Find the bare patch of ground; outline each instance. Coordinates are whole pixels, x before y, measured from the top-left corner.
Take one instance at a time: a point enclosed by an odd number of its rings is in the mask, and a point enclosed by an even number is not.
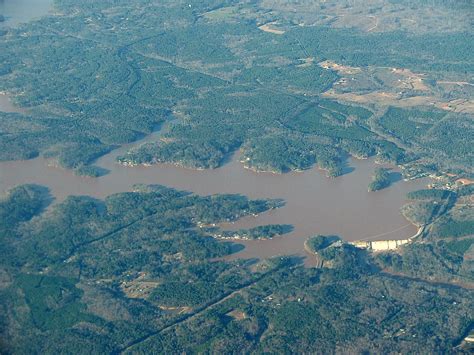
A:
[[[429,87],[423,82],[425,75],[423,74],[415,73],[408,69],[400,68],[391,68],[391,72],[399,76],[403,77],[403,79],[398,79],[402,83],[409,88],[414,90],[425,91],[430,91]]]
[[[396,31],[404,31],[418,34],[448,32],[469,31],[472,26],[472,7],[464,2],[451,1],[448,3],[440,1],[422,2],[375,0],[300,0],[296,1],[280,0],[261,0],[258,6],[267,14],[284,21],[302,26],[328,26],[334,28],[351,28],[370,33]]]
[[[182,252],[178,252],[174,254],[167,254],[163,256],[163,260],[166,262],[171,262],[182,261],[183,257],[183,253]]]
[[[474,83],[472,83],[461,81],[437,81],[437,84],[446,85],[451,85],[468,86],[474,86]]]
[[[331,88],[322,95],[340,100],[362,104],[372,104],[386,106],[408,107],[423,106],[430,106],[447,111],[459,113],[474,113],[474,100],[468,97],[455,99],[448,99],[449,95],[453,96],[453,91],[449,89],[449,85],[467,86],[474,85],[468,82],[452,81],[446,81],[436,82],[423,73],[417,73],[405,68],[373,67],[361,68],[342,65],[328,60],[317,64],[323,68],[336,71],[341,77]]]
[[[188,313],[192,311],[192,308],[190,307],[185,306],[181,307],[177,307],[165,306],[161,305],[163,306],[157,306],[161,309],[167,311],[174,311],[178,312],[178,314]]]
[[[145,299],[149,296],[153,289],[159,285],[159,282],[151,281],[132,281],[130,282],[126,282],[122,283],[121,287],[122,291],[126,294],[127,297],[132,298],[138,298]]]
[[[228,6],[230,7],[224,7],[213,10],[202,14],[202,16],[209,20],[224,20],[234,15],[235,15],[238,10],[237,7],[233,6]]]
[[[138,298],[145,299],[149,296],[153,289],[154,289],[161,283],[155,280],[146,280],[146,273],[141,273],[135,280],[129,281],[125,281],[121,283],[120,287],[127,297],[132,298]]]
[[[436,107],[440,108],[444,110],[461,113],[474,113],[474,100],[458,99],[457,100],[453,100],[446,102],[439,102],[435,103]]]
[[[302,58],[299,60],[303,63],[296,66],[300,68],[310,67],[313,63],[315,58],[313,57],[310,57],[306,58]]]
[[[461,178],[457,180],[456,179],[456,183],[458,183],[462,185],[469,185],[474,184],[474,181],[466,178]]]
[[[277,29],[273,26],[277,23],[275,22],[272,22],[265,24],[258,27],[262,31],[278,35],[282,35],[286,32],[283,30]]]
[[[347,93],[338,93],[331,89],[322,94],[323,96],[334,99],[362,104],[374,104],[384,106],[406,107],[427,106],[432,106],[444,110],[459,113],[474,113],[474,100],[461,100],[443,101],[440,99],[433,96],[416,96],[405,98],[395,93],[377,91],[365,94]]]
[[[378,26],[379,21],[378,18],[372,15],[367,16],[372,19],[374,22],[374,24],[366,31],[369,32],[370,32],[376,29]]]
[[[357,74],[362,72],[361,68],[357,67],[345,66],[334,62],[329,60],[325,60],[327,61],[320,62],[318,65],[323,68],[325,69],[329,69],[334,70],[341,74]]]
[[[238,310],[234,310],[226,314],[236,320],[243,320],[247,318],[247,315],[243,312]]]

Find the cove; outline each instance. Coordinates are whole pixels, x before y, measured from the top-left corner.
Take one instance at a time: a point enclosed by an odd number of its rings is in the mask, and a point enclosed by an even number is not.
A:
[[[48,186],[58,202],[70,195],[86,195],[102,198],[114,193],[131,191],[134,184],[159,184],[203,195],[230,193],[246,195],[250,198],[279,198],[285,200],[285,206],[254,217],[247,217],[236,222],[222,225],[223,229],[247,228],[267,224],[291,224],[295,229],[290,233],[272,240],[239,242],[246,248],[232,257],[264,258],[276,255],[304,255],[304,240],[309,236],[317,234],[339,235],[347,241],[363,240],[404,239],[416,234],[416,227],[410,224],[400,213],[400,208],[406,201],[405,197],[408,192],[425,187],[427,180],[399,181],[388,188],[377,192],[368,192],[367,187],[376,164],[373,159],[362,160],[348,159],[353,171],[337,178],[327,178],[324,172],[316,168],[279,175],[268,173],[258,173],[245,169],[239,161],[238,151],[229,162],[214,170],[192,170],[168,164],[159,164],[148,167],[140,166],[131,167],[118,164],[115,158],[134,146],[159,139],[160,132],[156,132],[137,142],[123,146],[100,158],[95,164],[110,171],[107,175],[97,178],[79,177],[69,171],[51,166],[51,162],[41,157],[32,160],[0,162],[0,190],[4,191],[18,184],[33,183]]]

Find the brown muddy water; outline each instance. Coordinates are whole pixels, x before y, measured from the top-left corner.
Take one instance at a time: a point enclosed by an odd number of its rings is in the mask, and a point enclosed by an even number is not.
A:
[[[263,258],[279,255],[304,254],[304,242],[308,236],[319,234],[339,235],[347,241],[363,240],[404,239],[415,234],[417,229],[400,214],[400,208],[405,202],[406,193],[424,187],[428,181],[422,180],[406,182],[398,181],[388,188],[378,192],[368,192],[367,187],[375,166],[373,159],[363,160],[349,159],[349,165],[355,170],[345,175],[332,179],[326,177],[324,172],[315,168],[302,172],[295,172],[279,175],[268,173],[258,173],[245,169],[239,161],[237,152],[230,162],[215,170],[191,170],[168,164],[160,164],[149,167],[127,167],[116,163],[116,158],[132,146],[159,139],[160,132],[156,132],[143,140],[130,145],[119,148],[99,159],[95,165],[108,169],[110,173],[99,178],[77,177],[70,171],[50,166],[50,162],[41,157],[26,161],[0,162],[0,190],[5,191],[18,184],[33,183],[48,186],[58,202],[70,195],[86,195],[102,198],[117,192],[130,191],[134,184],[160,184],[182,190],[186,190],[201,195],[224,193],[242,194],[251,198],[280,198],[285,200],[285,206],[256,217],[250,216],[233,223],[223,224],[224,229],[246,228],[267,224],[291,224],[295,229],[289,234],[266,241],[248,241],[242,242],[246,248],[232,257]]]
[[[70,195],[86,195],[102,198],[117,192],[130,191],[135,183],[160,184],[202,195],[222,193],[237,193],[253,198],[283,198],[286,202],[286,206],[255,217],[247,217],[231,224],[223,224],[224,228],[233,229],[246,228],[267,224],[290,224],[295,227],[292,233],[266,241],[244,241],[245,249],[232,257],[263,258],[277,255],[304,254],[304,242],[308,236],[316,234],[336,234],[350,241],[357,240],[404,239],[416,233],[416,229],[400,214],[400,208],[405,202],[405,193],[424,187],[427,181],[397,182],[387,189],[376,192],[366,192],[374,167],[374,160],[348,160],[354,171],[346,175],[333,179],[327,178],[324,173],[315,168],[302,172],[277,175],[266,173],[257,173],[244,169],[238,160],[238,154],[227,164],[218,169],[202,171],[190,170],[163,163],[152,167],[125,167],[114,162],[117,156],[124,153],[131,146],[124,146],[101,158],[96,164],[111,171],[109,174],[96,179],[75,176],[72,172],[51,166],[49,162],[42,157],[28,161],[0,162],[0,191],[5,191],[18,184],[33,183],[48,186],[58,202]],[[52,0],[0,0],[0,13],[5,19],[0,26],[14,26],[46,14],[51,10]],[[24,112],[12,104],[7,95],[0,94],[0,110],[20,113]],[[160,139],[158,132],[133,145]]]

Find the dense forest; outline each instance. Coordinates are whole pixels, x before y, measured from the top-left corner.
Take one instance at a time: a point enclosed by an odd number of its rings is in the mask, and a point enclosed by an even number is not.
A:
[[[221,195],[202,197],[159,186],[137,186],[134,192],[116,194],[101,200],[77,196],[45,209],[51,201],[48,191],[41,186],[25,185],[11,190],[0,202],[2,244],[0,255],[0,316],[2,349],[8,353],[68,353],[191,352],[260,353],[270,349],[276,352],[311,352],[316,348],[324,352],[405,352],[410,351],[447,352],[468,350],[462,340],[472,331],[473,309],[473,230],[468,229],[461,233],[439,234],[440,229],[452,230],[453,221],[459,218],[457,210],[467,194],[439,190],[415,192],[409,196],[413,201],[450,200],[443,215],[433,219],[422,240],[405,246],[402,252],[372,254],[346,243],[337,236],[314,236],[305,245],[321,261],[314,267],[304,267],[301,256],[256,260],[225,261],[222,257],[239,250],[240,246],[229,241],[218,241],[206,227],[281,206],[281,201],[250,200],[238,195]],[[288,226],[270,226],[249,232],[248,236],[288,231]]]
[[[467,114],[450,113],[425,107],[417,111],[391,107],[383,117],[371,116],[381,108],[368,103],[362,107],[356,103],[346,104],[322,97],[341,77],[339,72],[325,69],[316,63],[326,60],[355,67],[392,66],[456,78],[472,70],[472,34],[467,32],[443,33],[405,33],[397,31],[386,31],[371,34],[328,26],[294,26],[293,20],[279,24],[284,33],[277,35],[259,29],[258,24],[272,21],[263,4],[242,3],[231,0],[219,3],[208,2],[189,4],[184,2],[162,3],[149,0],[124,1],[80,2],[57,0],[55,14],[7,31],[0,43],[0,91],[9,93],[17,104],[27,110],[23,113],[0,113],[3,136],[0,142],[0,160],[31,159],[41,154],[82,175],[99,176],[107,172],[86,167],[118,145],[133,141],[153,131],[160,123],[173,117],[178,119],[159,142],[147,144],[119,157],[119,161],[130,165],[169,162],[192,168],[216,168],[224,162],[228,154],[241,148],[243,163],[251,169],[278,172],[305,169],[315,164],[335,177],[342,173],[347,153],[361,158],[377,154],[380,160],[400,164],[417,163],[422,171],[427,157],[440,167],[471,175],[472,149],[466,142],[472,141],[473,128]],[[30,53],[34,53],[35,61],[29,61]]]
[[[388,187],[391,183],[390,173],[390,169],[379,167],[377,167],[372,178],[372,181],[369,183],[368,188],[369,191],[375,191],[383,189]]]
[[[45,187],[32,184],[16,186],[0,197],[0,354],[172,353],[472,353],[474,345],[465,338],[474,336],[474,183],[473,59],[472,4],[467,0],[375,0],[368,2],[345,0],[254,1],[55,0],[51,15],[0,31],[0,94],[11,97],[19,112],[0,112],[0,161],[31,159],[42,156],[79,175],[97,178],[108,173],[95,160],[122,145],[139,140],[166,125],[158,140],[132,148],[117,158],[124,165],[170,163],[194,169],[217,169],[236,151],[244,168],[281,173],[320,167],[332,178],[346,173],[348,156],[399,165],[405,178],[433,175],[432,188],[411,192],[401,213],[420,229],[416,237],[394,251],[372,252],[345,241],[351,236],[308,235],[304,255],[280,255],[260,260],[235,258],[246,240],[257,239],[248,243],[280,242],[294,227],[275,223],[231,232],[220,225],[284,206],[284,200],[253,200],[241,195],[202,196],[157,185],[135,185],[133,190],[98,199],[86,196],[70,196],[58,203]],[[403,176],[378,168],[369,189],[378,190]]]

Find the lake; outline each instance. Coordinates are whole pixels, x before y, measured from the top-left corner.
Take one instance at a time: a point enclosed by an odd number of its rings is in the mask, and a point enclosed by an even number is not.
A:
[[[50,162],[41,157],[31,160],[0,163],[0,189],[4,191],[18,184],[35,183],[49,187],[57,202],[62,200],[69,195],[86,195],[102,198],[117,192],[130,191],[134,184],[160,184],[202,195],[225,193],[241,194],[253,198],[283,198],[287,204],[283,207],[263,214],[257,217],[247,217],[237,222],[222,225],[227,229],[247,228],[265,224],[291,224],[295,229],[287,235],[264,241],[244,241],[245,249],[235,257],[267,257],[284,254],[304,254],[304,240],[309,236],[317,234],[333,234],[338,235],[349,241],[359,240],[404,239],[415,234],[417,229],[400,214],[400,207],[406,202],[405,197],[407,192],[425,187],[427,180],[419,180],[407,182],[399,181],[388,188],[377,192],[368,192],[367,187],[376,164],[373,159],[361,160],[349,159],[349,164],[354,170],[348,174],[335,178],[327,178],[324,172],[315,168],[301,172],[295,172],[279,175],[268,173],[258,173],[245,169],[239,161],[238,151],[229,162],[220,168],[212,170],[193,170],[179,167],[169,164],[160,164],[149,167],[140,166],[128,167],[116,163],[115,158],[134,145],[159,139],[160,132],[156,132],[143,140],[117,149],[99,159],[95,165],[108,169],[110,173],[99,178],[92,178],[75,176],[72,172],[52,166]]]
[[[187,169],[168,164],[161,164],[150,167],[127,167],[117,164],[115,158],[134,145],[128,145],[116,150],[98,160],[97,165],[110,170],[109,174],[96,179],[76,176],[71,172],[52,166],[50,162],[41,157],[28,161],[0,162],[0,190],[5,191],[18,184],[33,183],[48,186],[58,202],[70,195],[86,195],[102,198],[117,192],[130,191],[135,183],[160,184],[202,195],[222,193],[233,193],[245,195],[251,198],[283,198],[287,205],[255,217],[247,217],[234,223],[223,224],[223,228],[230,229],[248,228],[265,224],[291,224],[295,229],[287,235],[264,241],[244,241],[245,249],[233,257],[266,257],[285,254],[304,254],[304,239],[315,234],[336,234],[347,240],[403,239],[416,234],[416,229],[399,213],[407,192],[425,187],[427,180],[406,182],[400,181],[379,192],[368,192],[367,187],[375,166],[373,159],[365,160],[350,159],[349,164],[354,170],[346,175],[333,179],[327,178],[323,172],[315,168],[306,171],[277,175],[269,173],[257,173],[243,168],[237,152],[229,162],[219,169],[200,171]],[[13,26],[47,14],[51,9],[53,0],[0,0],[0,13],[7,19],[0,26]],[[21,113],[24,111],[14,106],[7,95],[0,93],[0,110]],[[134,144],[138,144],[159,139],[159,131]]]
[[[45,15],[52,9],[53,0],[0,0],[0,13],[6,21],[0,22],[0,27],[13,26],[17,26],[18,24],[27,22]]]

